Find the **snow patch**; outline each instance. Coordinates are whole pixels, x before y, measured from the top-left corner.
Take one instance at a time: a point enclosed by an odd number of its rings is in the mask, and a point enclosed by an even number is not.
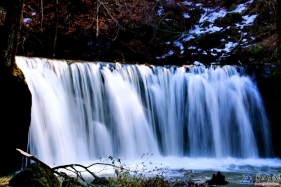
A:
[[[202,65],[203,67],[203,64],[197,61],[195,61],[194,64],[195,65],[197,66]]]
[[[212,33],[220,31],[224,28],[220,27],[218,27],[213,25],[212,23],[208,28],[203,28],[198,25],[195,25],[195,28],[188,33],[192,34],[196,34],[198,35],[206,33]]]
[[[253,0],[251,0],[247,2],[246,3],[237,5],[237,8],[234,10],[229,12],[232,12],[243,13],[247,8],[251,3],[252,5]]]
[[[247,9],[248,5],[249,5],[254,1],[252,0],[251,0],[247,2],[246,3],[237,5],[237,8],[235,10],[231,11],[227,11],[224,9],[216,10],[218,9],[210,9],[204,8],[205,12],[202,16],[199,21],[199,23],[202,23],[208,21],[212,23],[218,18],[223,17],[228,13],[242,13]]]
[[[184,47],[182,43],[178,41],[175,41],[174,44],[174,46],[176,46],[180,48],[181,52],[182,55],[184,52]]]
[[[182,34],[177,41],[186,42],[192,40],[190,39],[194,39],[196,38],[192,35],[188,34]]]
[[[204,8],[205,12],[202,16],[199,21],[199,23],[203,23],[207,21],[211,22],[209,23],[214,23],[215,20],[220,17],[224,17],[226,14],[227,13],[226,10],[222,9],[218,11],[214,9],[205,9]],[[209,11],[214,11],[212,12]]]
[[[223,49],[213,48],[209,51],[213,52],[217,51],[215,52],[221,52],[222,50]]]
[[[192,2],[185,1],[181,3],[184,5],[186,5],[190,6],[194,3]]]
[[[185,18],[190,18],[190,15],[188,13],[184,13],[183,16]]]
[[[258,15],[259,14],[254,14],[256,15],[250,15],[252,16],[246,15],[241,17],[243,18],[242,24],[236,23],[236,27],[239,29],[242,29],[246,26],[252,25],[252,24],[255,20]]]
[[[157,15],[160,16],[163,14],[164,10],[163,6],[159,6],[159,8],[157,12]]]
[[[250,15],[252,16],[246,15],[241,17],[245,20],[243,22],[247,25],[251,25],[255,20],[258,15],[256,14],[254,15]]]
[[[183,43],[187,42],[193,39],[197,36],[208,33],[209,34],[217,32],[220,32],[225,29],[231,29],[231,26],[227,26],[226,28],[220,27],[214,25],[215,20],[221,17],[225,17],[229,13],[244,13],[247,9],[253,2],[253,0],[250,0],[242,4],[237,5],[236,9],[232,11],[228,11],[224,8],[220,7],[214,8],[204,8],[202,3],[198,3],[196,4],[187,0],[186,0],[181,3],[181,5],[190,6],[189,9],[191,11],[198,8],[204,11],[199,20],[190,30],[184,33],[175,41],[168,42],[165,44],[171,44],[171,43],[175,46],[180,48],[182,55],[185,48]],[[223,53],[219,59],[226,57],[238,44],[234,42],[228,41],[232,38],[229,36],[220,40],[225,46],[220,49],[215,48],[209,49],[211,53],[210,54],[214,56],[219,56],[219,53]],[[242,16],[243,19],[241,23],[236,23],[236,27],[237,31],[241,33],[243,36],[247,36],[249,34],[247,32],[243,32],[243,28],[252,24],[255,20],[258,14],[253,15],[246,15]],[[201,52],[205,55],[207,55],[207,52],[201,49],[197,49],[196,46],[188,46],[188,50],[197,50]],[[165,58],[174,54],[174,50],[170,50],[169,52],[161,56],[157,57],[157,59]],[[184,18],[191,18],[190,14],[186,12],[182,14]],[[162,6],[161,6],[158,11],[158,15],[162,15],[164,10]],[[247,39],[243,39],[242,41],[244,45],[248,43]],[[254,40],[253,36],[251,39]],[[208,24],[205,23],[208,22]]]
[[[23,18],[23,22],[26,23],[32,20],[31,18]]]
[[[228,52],[229,52],[238,45],[237,43],[229,42],[225,44],[225,49],[224,50]]]
[[[196,49],[196,47],[195,46],[192,46],[188,47],[188,49]]]
[[[161,59],[165,58],[174,54],[174,52],[175,51],[171,50],[166,54],[165,54],[160,57],[156,57],[157,59]]]

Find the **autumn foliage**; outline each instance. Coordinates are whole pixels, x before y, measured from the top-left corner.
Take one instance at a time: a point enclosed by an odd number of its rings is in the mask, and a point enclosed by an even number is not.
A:
[[[174,38],[187,29],[192,24],[185,21],[182,15],[186,7],[181,6],[175,1],[139,0],[59,0],[57,8],[55,0],[31,0],[26,2],[23,15],[24,19],[18,50],[18,55],[33,56],[52,57],[54,46],[54,40],[56,36],[57,38],[55,45],[55,58],[90,60],[111,61],[115,60],[121,62],[125,61],[142,63],[149,62],[157,63],[156,56],[165,53],[165,46],[163,49],[163,45],[169,38]],[[0,30],[5,16],[5,4],[0,4]],[[160,5],[165,9],[165,14],[158,13]],[[58,31],[57,35],[55,34],[56,24],[56,16],[58,16]],[[58,7],[58,15],[55,14]],[[190,19],[192,22],[197,20],[194,19]]]

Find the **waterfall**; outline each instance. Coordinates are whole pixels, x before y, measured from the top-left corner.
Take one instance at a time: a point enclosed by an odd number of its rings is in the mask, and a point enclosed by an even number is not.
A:
[[[236,66],[210,67],[198,66],[168,67],[137,65],[128,65],[98,62],[92,63],[75,62],[33,58],[17,57],[16,62],[23,72],[32,95],[32,118],[29,135],[29,151],[45,162],[51,164],[62,164],[97,159],[101,157],[117,156],[129,159],[138,158],[143,154],[148,154],[196,158],[200,157],[223,158],[229,157],[240,158],[258,158],[262,155],[269,156],[271,147],[268,124],[260,94],[254,82]]]

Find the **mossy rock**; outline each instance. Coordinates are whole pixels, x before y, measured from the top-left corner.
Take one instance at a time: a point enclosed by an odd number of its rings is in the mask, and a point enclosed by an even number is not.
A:
[[[58,187],[60,186],[60,182],[56,176],[49,170],[42,167],[38,164],[31,164],[22,171],[20,172],[16,175],[10,180],[9,185],[15,187],[23,187],[21,186],[30,187]]]
[[[74,187],[78,187],[85,186],[81,184],[76,178],[68,176],[66,173],[62,172],[60,172],[60,179],[61,177],[63,181],[61,187],[71,187],[69,186]]]

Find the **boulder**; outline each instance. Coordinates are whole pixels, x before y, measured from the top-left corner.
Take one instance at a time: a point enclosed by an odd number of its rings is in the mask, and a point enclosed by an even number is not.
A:
[[[206,181],[207,184],[210,185],[224,185],[228,184],[228,181],[225,180],[225,176],[220,173],[222,172],[218,171],[216,176],[214,173],[211,179],[211,180]]]

